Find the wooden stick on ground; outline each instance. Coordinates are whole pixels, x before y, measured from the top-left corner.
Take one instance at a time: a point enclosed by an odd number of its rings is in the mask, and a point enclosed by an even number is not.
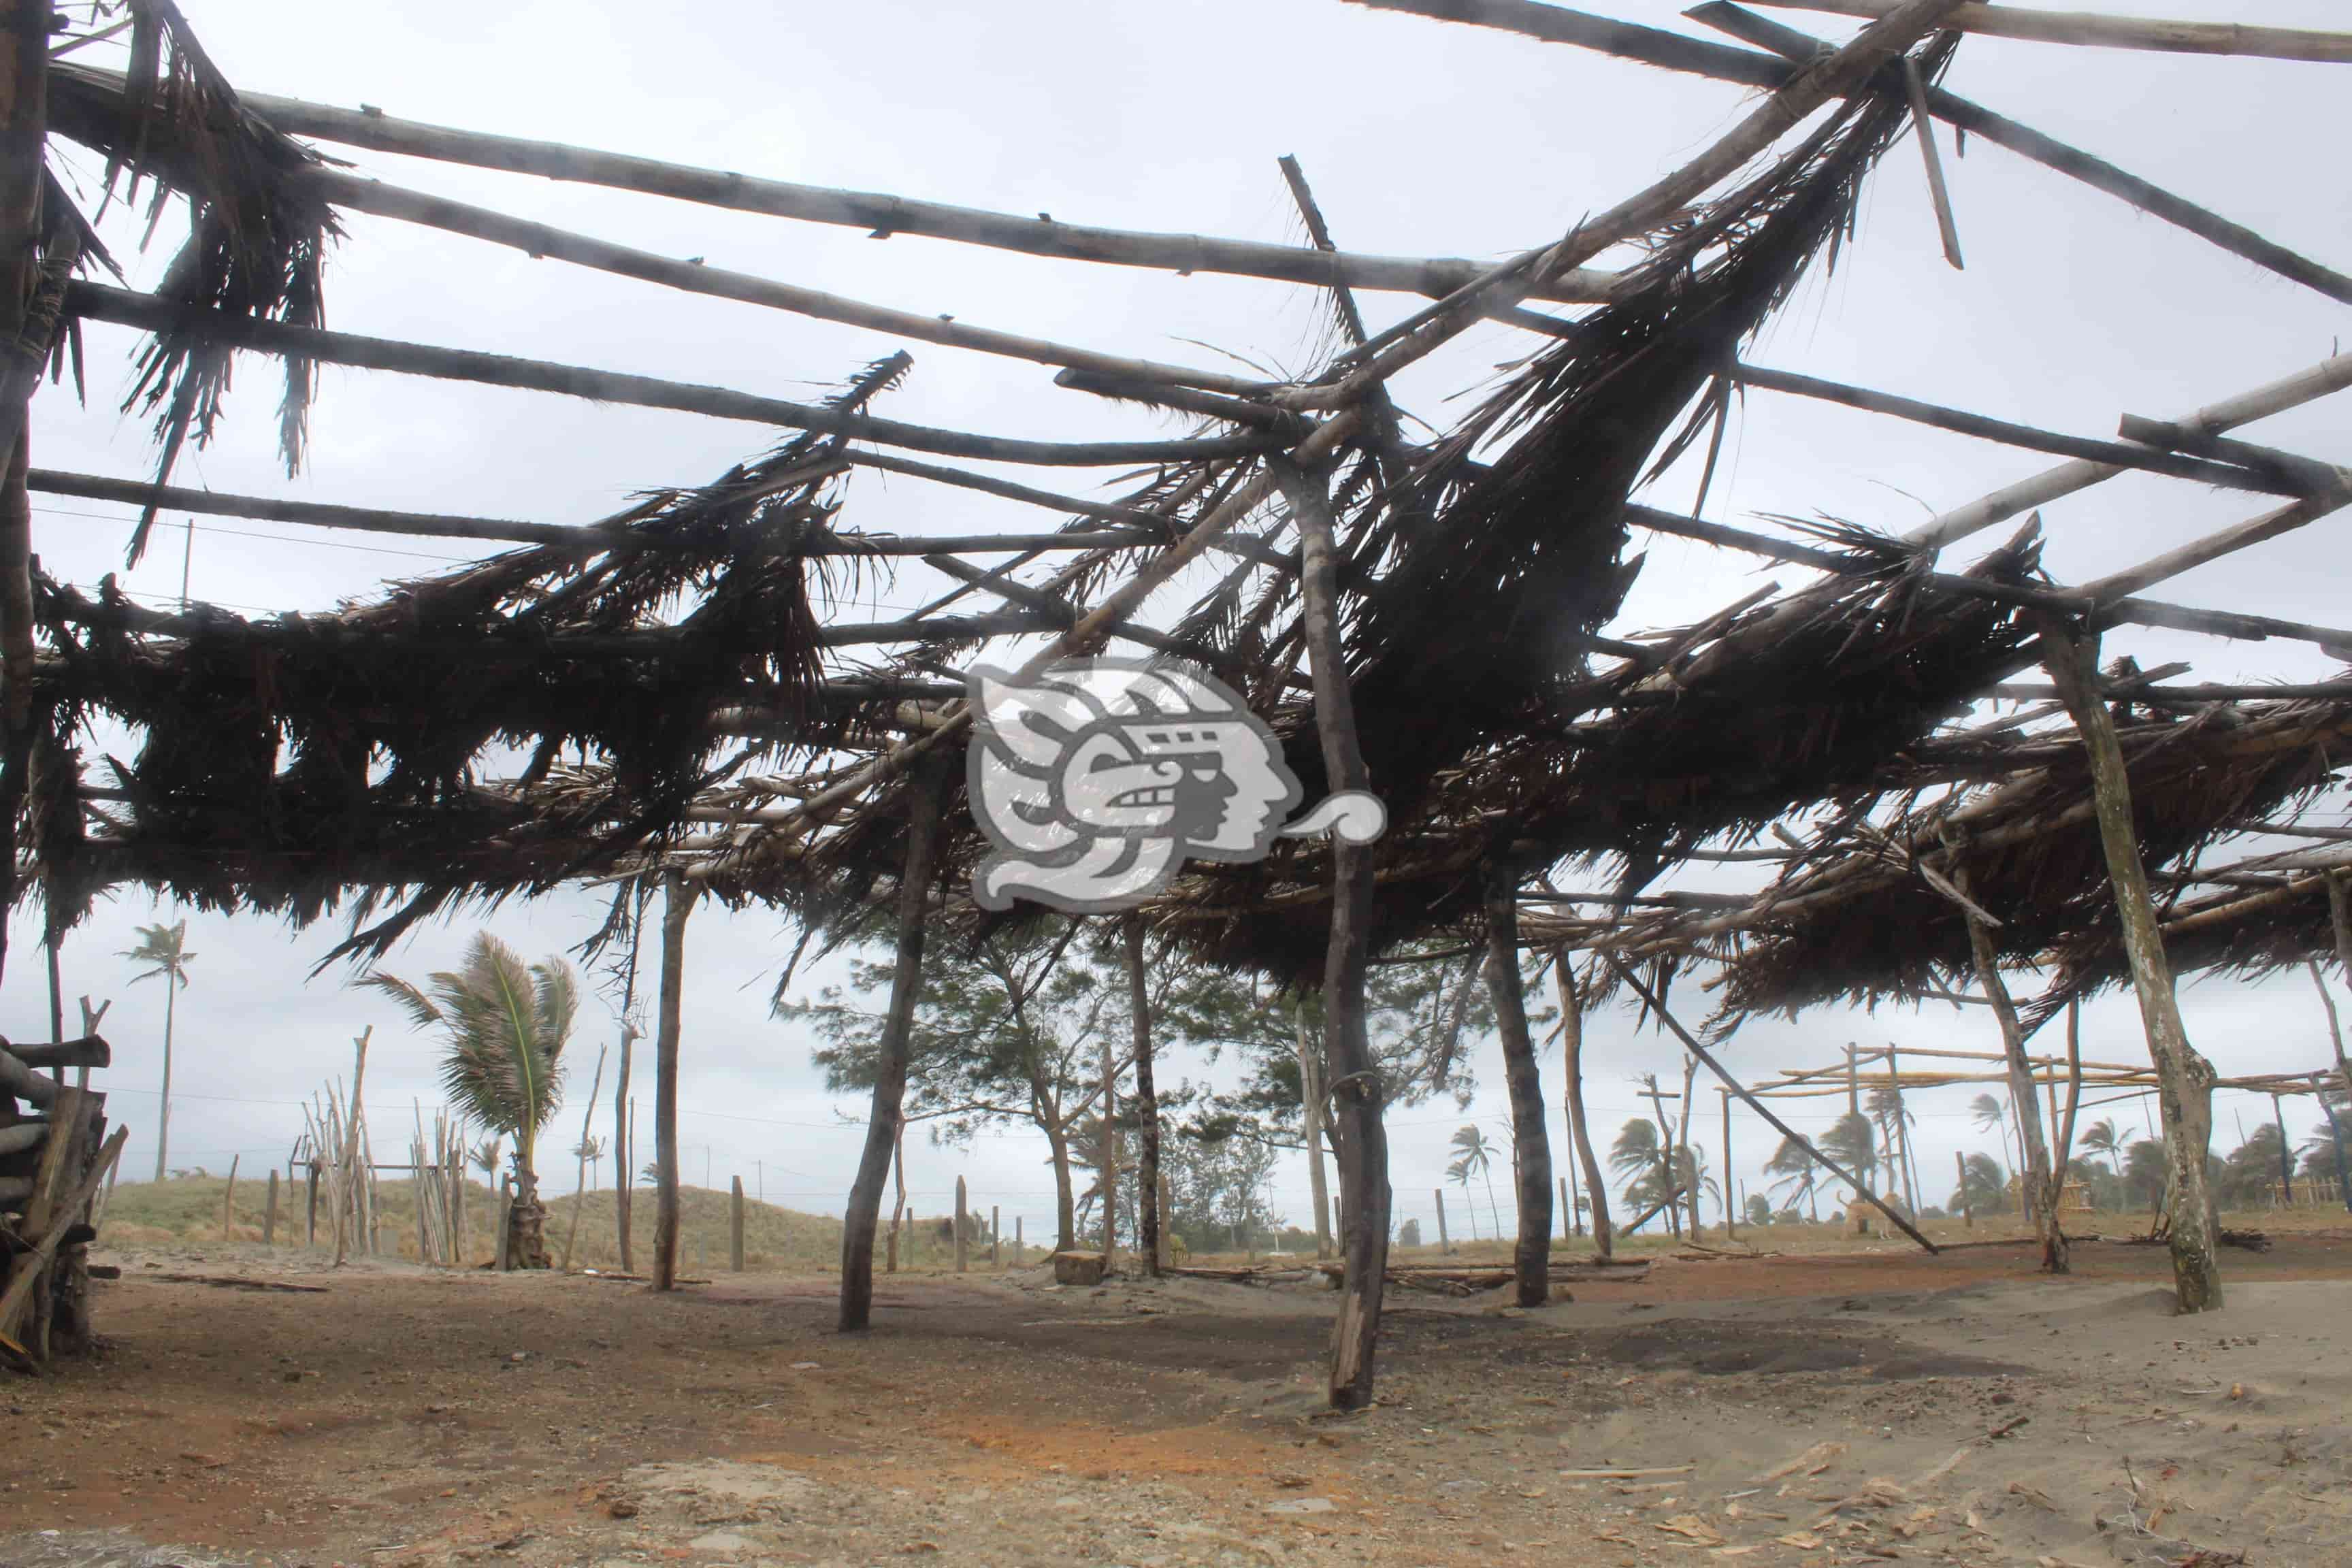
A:
[[[1795,1142],[1811,1158],[1857,1193],[1930,1255],[1940,1250],[1906,1218],[1869,1191],[1867,1185],[1824,1155],[1784,1121],[1762,1100],[1726,1070],[1696,1037],[1681,1025],[1627,964],[1612,952],[1603,950],[1601,955],[1620,978],[1701,1063],[1709,1068],[1732,1092],[1785,1138]]]

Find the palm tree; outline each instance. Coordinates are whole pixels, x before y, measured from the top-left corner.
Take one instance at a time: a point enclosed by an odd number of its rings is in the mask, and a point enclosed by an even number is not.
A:
[[[1466,1173],[1463,1179],[1466,1191],[1466,1174],[1471,1172],[1483,1175],[1489,1194],[1490,1211],[1499,1239],[1503,1231],[1492,1185],[1492,1156],[1496,1150],[1474,1123],[1460,1128],[1450,1142]]]
[[[2000,1134],[2003,1156],[2014,1162],[2009,1140],[2009,1124],[2007,1108],[2000,1098],[1990,1093],[1982,1093],[1974,1098],[1970,1109],[1973,1124],[1979,1131],[1992,1130]]]
[[[516,1197],[509,1219],[508,1257],[515,1268],[548,1268],[534,1162],[538,1132],[560,1102],[562,1052],[577,1011],[577,984],[571,966],[555,957],[527,966],[518,953],[486,932],[478,933],[460,970],[432,973],[429,992],[391,975],[371,973],[362,983],[388,993],[404,1005],[415,1027],[439,1027],[446,1047],[442,1065],[443,1088],[470,1119],[492,1131],[512,1135]]]
[[[156,1182],[165,1180],[176,991],[190,984],[186,966],[197,955],[184,948],[186,921],[169,927],[158,925],[137,927],[140,942],[119,955],[142,966],[131,983],[160,976],[165,978],[167,1000],[163,1072],[157,1134]]]
[[[1623,1124],[1612,1145],[1609,1158],[1612,1170],[1627,1183],[1622,1192],[1625,1201],[1636,1213],[1660,1204],[1667,1194],[1666,1151],[1657,1125],[1646,1118],[1633,1118]]]
[[[1818,1221],[1819,1168],[1813,1157],[1795,1137],[1785,1137],[1767,1164],[1766,1172],[1778,1177],[1769,1189],[1776,1194],[1791,1188],[1781,1207],[1782,1214],[1793,1215],[1801,1202],[1805,1204],[1812,1219]]]
[[[2119,1134],[2115,1122],[2110,1119],[2102,1119],[2086,1129],[2081,1135],[2080,1143],[2086,1153],[2105,1155],[2119,1179],[2121,1155],[2127,1141]]]
[[[1995,1214],[2006,1207],[2008,1176],[1990,1156],[1979,1153],[1967,1156],[1963,1163],[1960,1186],[1955,1191],[1948,1207],[1956,1212]]]
[[[1475,1205],[1467,1202],[1468,1183],[1475,1173],[1473,1162],[1465,1156],[1450,1163],[1447,1167],[1447,1178],[1463,1188],[1465,1193],[1465,1208],[1468,1215],[1475,1241],[1481,1238],[1477,1230]]]

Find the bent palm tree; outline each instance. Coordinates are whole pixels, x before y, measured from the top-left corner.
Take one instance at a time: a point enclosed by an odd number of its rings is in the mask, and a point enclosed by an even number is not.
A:
[[[2086,1153],[2105,1155],[2120,1178],[2120,1158],[2126,1141],[2118,1134],[2116,1123],[2110,1119],[2102,1119],[2086,1129],[2081,1136],[2081,1144]]]
[[[1665,1149],[1657,1125],[1647,1118],[1633,1118],[1623,1124],[1612,1144],[1609,1159],[1612,1170],[1626,1183],[1622,1192],[1625,1201],[1637,1213],[1662,1204],[1669,1193]]]
[[[1971,1101],[1970,1111],[1973,1124],[1978,1131],[1996,1131],[2001,1139],[2001,1149],[2004,1158],[2011,1158],[2007,1109],[2002,1100],[1991,1093],[1981,1093]]]
[[[1767,1173],[1777,1177],[1769,1189],[1777,1195],[1788,1190],[1780,1213],[1793,1217],[1801,1203],[1806,1205],[1811,1218],[1818,1222],[1819,1168],[1812,1155],[1798,1138],[1785,1137],[1766,1166]]]
[[[1466,1173],[1475,1173],[1484,1176],[1489,1195],[1490,1215],[1499,1237],[1504,1234],[1492,1186],[1491,1171],[1495,1146],[1486,1142],[1479,1129],[1474,1123],[1459,1129],[1450,1142],[1465,1173],[1460,1178],[1466,1189]]]
[[[158,976],[165,978],[167,999],[162,1086],[158,1115],[158,1142],[155,1180],[159,1183],[165,1179],[176,991],[189,984],[186,965],[197,955],[184,948],[186,923],[184,920],[173,926],[155,925],[138,928],[140,942],[119,955],[143,966],[131,984]]]
[[[508,1257],[515,1268],[548,1267],[534,1161],[538,1133],[561,1100],[561,1057],[577,1011],[577,984],[570,966],[555,957],[527,966],[513,950],[484,932],[476,936],[461,969],[429,975],[430,992],[386,973],[371,973],[362,983],[385,992],[404,1005],[415,1028],[438,1027],[445,1037],[442,1078],[445,1089],[468,1117],[491,1131],[512,1135],[516,1195],[508,1224]]]

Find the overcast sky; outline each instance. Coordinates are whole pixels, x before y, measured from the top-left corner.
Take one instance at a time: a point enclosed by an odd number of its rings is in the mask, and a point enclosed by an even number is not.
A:
[[[258,0],[185,0],[211,55],[240,87],[436,122],[1084,223],[1296,242],[1299,232],[1275,158],[1296,153],[1346,248],[1494,258],[1546,240],[1691,157],[1746,111],[1742,90],[1535,41],[1313,0],[948,7],[881,0],[855,6],[386,4],[287,16]],[[1979,142],[1959,161],[1944,143],[1968,269],[1945,266],[1914,149],[1890,154],[1864,194],[1859,238],[1833,275],[1818,268],[1750,357],[2081,435],[2109,436],[2123,411],[2170,418],[2327,357],[2352,313],[2085,188]],[[364,173],[634,245],[895,306],[1136,356],[1226,366],[1214,349],[1295,371],[1309,366],[1325,312],[1310,289],[1081,265],[695,207],[647,197],[331,148]],[[178,482],[337,502],[576,522],[614,510],[641,488],[705,481],[777,438],[759,426],[357,371],[324,371],[308,471],[290,481],[273,466],[277,365],[244,361],[222,440],[182,460]],[[873,333],[667,290],[358,215],[329,272],[331,326],[807,398],[898,345]],[[2318,151],[2344,144],[2352,98],[2328,66],[2095,51],[1972,37],[1946,85],[2126,166],[2324,261],[2352,268],[2352,195],[2313,172]],[[309,1093],[350,1068],[350,1037],[374,1025],[368,1089],[383,1160],[414,1100],[432,1108],[431,1047],[339,971],[308,978],[341,930],[195,915],[176,1058],[173,1164],[282,1162]],[[767,1017],[767,993],[792,937],[775,915],[702,910],[690,930],[680,1131],[688,1181],[740,1174],[773,1200],[837,1213],[861,1134],[807,1066],[808,1041]],[[1894,531],[2048,466],[2046,459],[1880,418],[1759,393],[1739,407],[1707,517],[1829,514]],[[372,538],[226,520],[199,524],[187,562],[194,596],[251,610],[323,607],[463,554],[456,541]],[[1147,415],[1054,387],[1045,368],[918,344],[914,374],[879,410],[905,420],[1056,440],[1174,433]],[[125,1178],[152,1172],[163,997],[116,958],[140,924],[179,915],[126,889],[68,942],[65,992],[112,997],[110,1109],[132,1128]],[[2061,582],[2095,577],[2263,509],[2260,500],[2137,476],[2048,508],[2048,567]],[[2191,1036],[2225,1073],[2312,1069],[2327,1055],[2317,999],[2305,976],[2184,988]],[[2340,517],[2168,584],[2167,597],[2332,625],[2347,620]],[[1743,1074],[1823,1064],[1849,1042],[1991,1048],[1990,1018],[1948,1007],[1751,1022],[1727,1052]],[[92,328],[90,406],[48,388],[35,405],[35,464],[136,477],[150,464],[143,423],[114,414],[131,335]],[[1807,576],[1660,537],[1618,631],[1693,620],[1760,584]],[[1012,1129],[964,1152],[909,1145],[910,1185],[942,1205],[959,1173],[1035,1234],[1052,1211],[1042,1140]],[[858,474],[845,521],[905,533],[1035,528],[1042,514],[982,497]],[[2314,648],[2132,630],[2108,643],[2149,663],[2189,658],[2206,679],[2315,679],[2334,672]],[[1612,1011],[1591,1023],[1587,1095],[1601,1135],[1636,1111],[1634,1075],[1680,1073],[1674,1047]],[[36,497],[36,548],[48,570],[85,584],[121,567],[127,509]],[[1398,387],[1408,409],[1439,426],[1532,339],[1489,325],[1414,370]],[[1425,1217],[1459,1114],[1440,1103],[1393,1120],[1399,1213]],[[573,894],[499,910],[494,929],[533,955],[571,947],[595,926],[602,902]],[[46,1029],[46,993],[26,911],[0,992],[0,1026],[23,1038]],[[2352,463],[2341,397],[2256,426],[2252,439]],[[1920,1159],[1932,1175],[1960,1148],[1985,1149],[1954,1089],[1918,1098]],[[2128,994],[2085,1011],[2087,1056],[2145,1058]],[[453,962],[479,915],[420,931],[386,966],[412,977]],[[177,598],[186,535],[170,530],[124,584],[160,603]],[[1735,1173],[1754,1188],[1771,1135],[1744,1111],[1734,1117]],[[930,586],[920,567],[866,583],[866,605],[910,608]],[[1469,1117],[1505,1135],[1500,1069],[1489,1044]],[[2275,0],[2264,20],[2320,27],[2341,20],[2327,0]],[[579,1030],[578,1094],[613,1024],[593,1005]],[[2216,1117],[2222,1148],[2269,1103],[2226,1095]],[[1664,3],[1618,0],[1613,15],[1690,30]],[[1687,507],[1696,479],[1689,464],[1644,499]],[[1306,1218],[1304,1173],[1284,1168],[1276,1206]],[[1367,295],[1375,329],[1416,301]],[[640,1070],[640,1140],[650,1149],[651,1074]],[[1798,1100],[1790,1119],[1818,1128],[1835,1107]],[[151,284],[170,248],[161,238],[133,276]],[[1834,37],[1852,24],[1790,15]],[[1702,869],[1680,886],[1734,886]],[[2289,1105],[2298,1142],[2315,1114]]]

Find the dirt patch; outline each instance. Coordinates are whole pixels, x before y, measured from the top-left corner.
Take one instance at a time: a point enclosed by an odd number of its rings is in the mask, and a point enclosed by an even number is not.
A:
[[[1758,1565],[1864,1561],[2143,1563],[2247,1549],[2263,1564],[2352,1561],[2352,1365],[2335,1340],[2352,1287],[2340,1239],[2284,1237],[2271,1255],[2233,1257],[2229,1310],[2187,1321],[2169,1316],[2161,1251],[2085,1246],[2075,1279],[2044,1281],[2008,1250],[1658,1263],[1645,1281],[1576,1287],[1576,1300],[1521,1313],[1495,1298],[1404,1301],[1386,1320],[1380,1406],[1349,1421],[1324,1418],[1320,1394],[1330,1294],[1182,1282],[1061,1291],[1037,1275],[895,1276],[872,1333],[835,1335],[830,1279],[735,1275],[671,1298],[598,1279],[440,1274],[385,1265],[327,1273],[288,1253],[138,1258],[99,1296],[106,1356],[4,1391],[26,1443],[0,1482],[0,1563],[316,1564],[861,1563],[922,1556],[981,1563],[1478,1564],[1528,1552],[1605,1564],[1682,1563],[1721,1550]],[[141,1278],[167,1271],[299,1276],[327,1295],[244,1292]]]

